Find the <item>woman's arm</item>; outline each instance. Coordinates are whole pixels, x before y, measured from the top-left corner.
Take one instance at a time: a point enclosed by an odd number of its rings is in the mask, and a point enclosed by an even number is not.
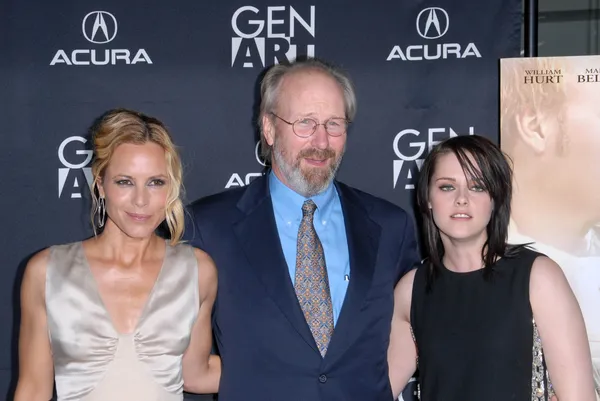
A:
[[[183,358],[183,367],[184,389],[189,392],[204,394],[217,393],[221,374],[221,362],[219,356],[211,355],[212,341],[212,333],[211,316],[217,290],[217,272],[214,262],[206,253],[198,249],[194,249],[198,264],[198,271],[200,302],[200,308],[198,316],[192,330],[191,340]]]
[[[392,318],[390,342],[388,350],[388,354],[389,376],[393,395],[396,400],[416,370],[416,366],[417,350],[411,333],[410,316],[411,303],[413,283],[416,270],[412,270],[405,275],[399,282],[396,287],[394,293],[394,309]]]
[[[548,371],[557,396],[560,401],[596,401],[593,378],[590,351],[583,318],[577,301],[560,267],[553,261],[546,257],[538,257],[533,264],[530,282],[530,300],[535,320],[538,327],[544,353],[546,358]]]
[[[19,376],[14,401],[49,401],[52,397],[54,380],[53,363],[47,325],[47,319],[45,303],[45,294],[46,268],[49,257],[49,250],[47,249],[33,256],[27,264],[21,288],[21,321],[19,337]]]

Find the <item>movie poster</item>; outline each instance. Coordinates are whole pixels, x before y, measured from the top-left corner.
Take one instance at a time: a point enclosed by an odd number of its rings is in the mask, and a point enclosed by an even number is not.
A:
[[[572,57],[518,58],[501,60],[501,147],[512,160],[514,168],[514,188],[509,236],[509,243],[534,242],[533,247],[556,261],[562,268],[579,302],[585,321],[593,361],[596,390],[600,395],[600,56],[578,56]]]

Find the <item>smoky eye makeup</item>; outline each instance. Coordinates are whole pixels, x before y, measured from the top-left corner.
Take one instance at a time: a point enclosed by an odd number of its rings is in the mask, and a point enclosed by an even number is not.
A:
[[[156,177],[151,177],[146,181],[146,185],[151,186],[160,187],[166,185],[168,182],[168,178],[160,176]],[[126,176],[117,176],[112,179],[114,183],[119,186],[125,186],[134,185],[135,181],[132,177]]]
[[[130,179],[120,178],[118,178],[114,180],[114,183],[119,186],[125,186],[132,185],[132,183]]]
[[[454,186],[450,184],[441,184],[437,186],[440,190],[445,192],[450,191],[454,189]]]
[[[165,179],[159,178],[154,178],[150,180],[149,179],[148,185],[153,186],[162,186],[166,185],[167,181]]]

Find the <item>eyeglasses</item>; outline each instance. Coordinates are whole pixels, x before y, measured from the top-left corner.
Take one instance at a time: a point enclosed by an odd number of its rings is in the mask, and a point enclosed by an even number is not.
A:
[[[308,117],[304,117],[292,122],[287,121],[274,113],[270,112],[271,114],[287,124],[292,126],[293,131],[298,137],[307,138],[311,136],[316,130],[319,125],[323,125],[328,135],[335,137],[341,136],[347,131],[350,121],[343,118],[336,117],[330,118],[323,123],[320,123],[314,119]]]

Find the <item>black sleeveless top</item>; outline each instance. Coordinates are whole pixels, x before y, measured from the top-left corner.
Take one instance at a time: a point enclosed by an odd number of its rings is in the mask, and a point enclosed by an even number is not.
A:
[[[418,351],[421,401],[532,401],[533,323],[529,295],[530,272],[533,262],[540,254],[523,247],[514,258],[502,258],[493,267],[492,275],[486,281],[483,276],[483,269],[466,273],[458,273],[444,269],[434,282],[430,290],[426,291],[426,270],[425,265],[418,269],[414,279],[411,310],[411,321]]]

